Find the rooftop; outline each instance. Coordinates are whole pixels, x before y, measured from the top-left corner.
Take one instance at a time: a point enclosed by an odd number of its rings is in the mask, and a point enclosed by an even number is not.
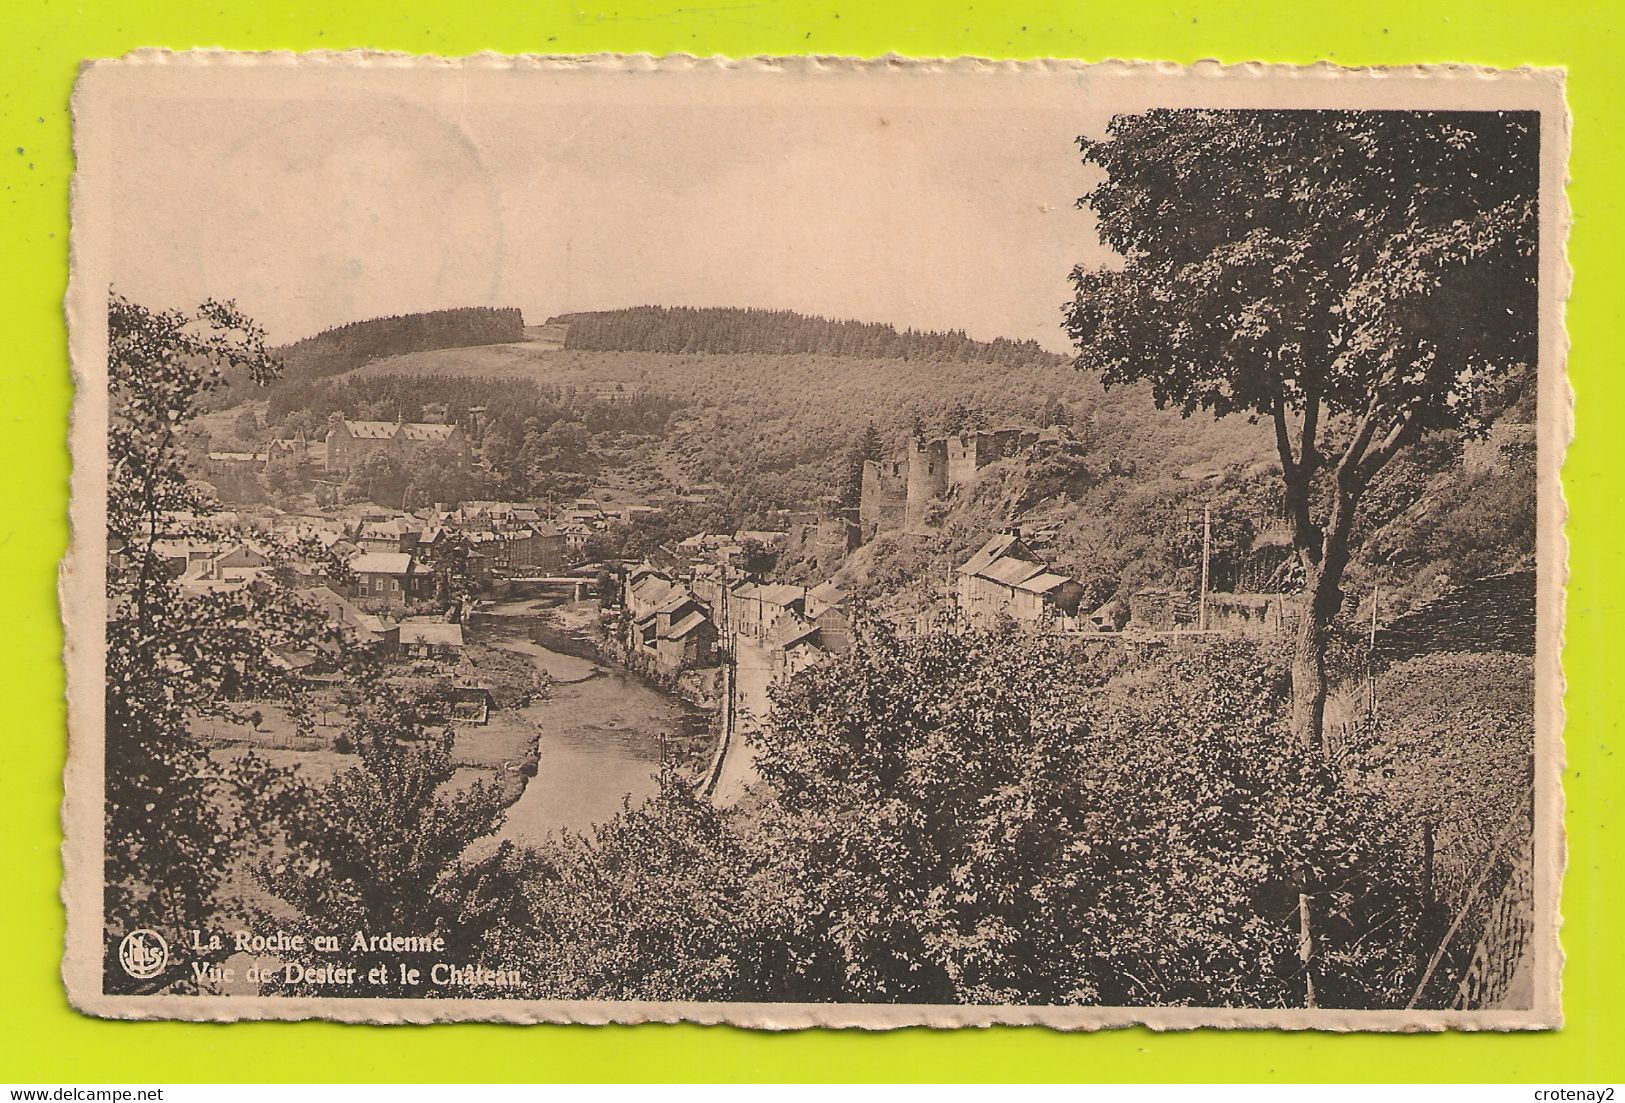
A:
[[[394,552],[365,552],[350,560],[348,565],[352,571],[359,573],[405,575],[410,573],[412,565],[412,556],[406,553]]]
[[[1008,554],[1011,550],[1019,545],[1018,537],[1008,533],[1002,533],[992,537],[967,561],[958,569],[961,574],[979,574],[994,561]]]
[[[1003,557],[974,574],[1008,586],[1015,587],[1039,575],[1046,573],[1043,565],[1012,557]]]
[[[680,639],[709,622],[703,613],[696,611],[672,625],[665,635],[666,639]]]
[[[1045,572],[1034,576],[1017,585],[1016,588],[1026,592],[1038,594],[1048,593],[1072,581],[1068,576]]]

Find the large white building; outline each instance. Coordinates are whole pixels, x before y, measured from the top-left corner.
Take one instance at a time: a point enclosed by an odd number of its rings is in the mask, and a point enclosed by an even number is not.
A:
[[[398,454],[438,446],[451,448],[466,459],[468,452],[468,441],[459,426],[445,424],[342,420],[329,431],[326,441],[326,471],[344,473],[371,453],[392,451]]]

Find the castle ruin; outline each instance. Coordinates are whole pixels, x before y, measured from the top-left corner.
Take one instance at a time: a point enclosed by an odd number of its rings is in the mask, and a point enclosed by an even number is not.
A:
[[[864,463],[859,520],[865,542],[884,530],[920,534],[930,531],[926,518],[929,502],[950,492],[967,492],[976,485],[981,469],[995,461],[1057,445],[1060,431],[1015,427],[1003,427],[991,430],[967,431],[928,440],[918,435],[911,438],[899,457]]]

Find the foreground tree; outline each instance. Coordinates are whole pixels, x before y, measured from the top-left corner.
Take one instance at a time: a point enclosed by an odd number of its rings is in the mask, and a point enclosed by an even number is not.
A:
[[[267,888],[296,908],[309,935],[392,931],[444,938],[443,962],[492,966],[485,936],[512,918],[519,899],[511,875],[519,859],[507,844],[490,841],[507,806],[499,784],[481,780],[461,787],[453,781],[452,729],[433,730],[426,696],[383,687],[357,712],[344,736],[361,761],[324,786],[305,793],[287,817],[282,852],[259,872]],[[402,985],[393,955],[367,947],[344,958],[364,975],[377,965],[390,965],[388,981],[368,993],[427,996],[446,993],[434,984]],[[292,989],[308,990],[296,980]]]
[[[523,922],[495,933],[499,948],[508,934],[507,958],[522,963],[534,998],[733,1001],[771,998],[772,989],[763,987],[762,957],[771,955],[745,905],[744,878],[750,865],[749,838],[668,771],[657,794],[637,807],[628,807],[585,837],[562,831],[549,840],[524,889],[529,913]]]
[[[289,697],[293,686],[278,652],[340,647],[318,609],[293,599],[290,591],[272,580],[238,589],[189,592],[177,585],[161,553],[163,541],[210,535],[199,527],[215,506],[209,495],[186,477],[186,438],[203,396],[220,385],[227,371],[264,383],[277,371],[257,327],[227,303],[208,302],[193,313],[149,310],[114,293],[108,315],[109,422],[108,535],[105,712],[106,795],[104,920],[110,933],[146,927],[173,934],[206,924],[218,906],[220,889],[231,864],[285,808],[288,776],[251,757],[213,759],[192,730],[201,719],[241,724],[259,700]],[[140,985],[110,961],[106,973],[108,991],[128,991]],[[163,976],[148,987],[169,986],[177,977]]]
[[[764,789],[726,813],[674,786],[582,839],[562,839],[547,848],[543,874],[526,879],[530,918],[509,929],[540,995],[578,998],[1237,1006],[1395,1006],[1404,1003],[1416,962],[1417,873],[1399,825],[1357,767],[1285,738],[1284,670],[1237,646],[1128,666],[1121,655],[1013,631],[961,631],[949,626],[907,639],[876,625],[852,649],[800,673],[778,693],[769,725],[755,740]]]
[[[1103,179],[1079,201],[1096,214],[1101,238],[1123,263],[1073,272],[1076,295],[1065,323],[1079,350],[1077,364],[1111,384],[1147,381],[1159,405],[1268,419],[1273,425],[1296,552],[1305,578],[1305,607],[1294,656],[1292,730],[1304,742],[1320,741],[1326,695],[1325,645],[1338,611],[1361,498],[1394,456],[1430,431],[1481,432],[1483,403],[1511,373],[1534,363],[1537,341],[1537,243],[1538,121],[1532,113],[1159,110],[1112,119],[1105,142],[1080,139],[1084,162],[1104,171]]]
[[[746,911],[796,968],[790,998],[925,1002],[1236,1006],[1390,1006],[1402,1001],[1417,905],[1413,864],[1383,803],[1320,752],[1284,738],[1282,672],[1235,645],[1121,669],[1121,657],[1011,630],[933,632],[904,640],[877,626],[849,652],[805,671],[780,694],[756,761],[775,798],[765,814],[764,868]]]

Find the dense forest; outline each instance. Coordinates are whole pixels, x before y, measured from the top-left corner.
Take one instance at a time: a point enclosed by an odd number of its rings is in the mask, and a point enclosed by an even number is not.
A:
[[[410,352],[511,342],[523,339],[523,316],[518,308],[466,307],[369,319],[332,328],[275,350],[285,366],[284,377],[294,379],[330,376],[355,368],[375,359]]]
[[[1060,362],[1066,358],[1045,351],[1035,342],[1000,338],[989,342],[971,340],[963,330],[941,331],[899,330],[888,324],[823,318],[785,310],[643,306],[628,309],[558,315],[548,323],[568,325],[566,348],[573,350],[660,352],[669,353],[748,353],[778,355],[813,354],[858,358],[951,361],[1015,367]]]

